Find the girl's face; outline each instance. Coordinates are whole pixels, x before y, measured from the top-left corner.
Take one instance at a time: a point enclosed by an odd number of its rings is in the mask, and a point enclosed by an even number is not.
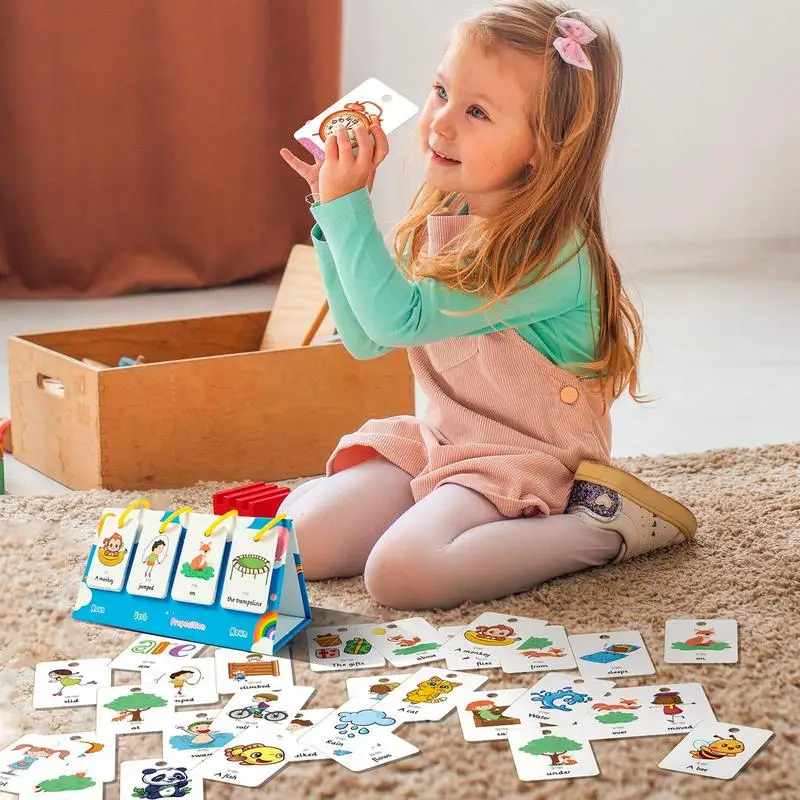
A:
[[[486,53],[477,44],[462,36],[450,45],[438,69],[433,87],[422,111],[419,128],[423,152],[426,158],[426,181],[441,191],[465,193],[472,213],[485,216],[502,204],[512,182],[533,159],[535,146],[528,113],[535,85],[541,80],[541,60],[502,46]]]

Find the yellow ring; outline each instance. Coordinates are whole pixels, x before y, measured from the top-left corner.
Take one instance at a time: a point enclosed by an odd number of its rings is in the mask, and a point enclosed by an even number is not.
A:
[[[167,528],[171,522],[179,518],[181,514],[192,511],[192,507],[182,507],[171,514],[163,521],[159,527],[159,533],[165,533]]]
[[[108,512],[101,516],[98,526],[98,539],[102,535],[102,531],[104,523],[107,518],[116,517],[116,513]]]
[[[123,512],[120,516],[118,522],[118,528],[122,528],[124,525],[128,515],[133,510],[138,507],[150,508],[150,504],[148,499],[142,498],[130,504]]]
[[[213,535],[214,530],[224,522],[228,518],[238,515],[238,510],[235,509],[231,509],[212,522],[206,530],[204,534],[205,537],[209,537]]]
[[[253,540],[255,542],[259,541],[265,532],[277,524],[277,523],[286,518],[286,514],[285,513],[278,516],[273,519],[263,527],[254,535]]]

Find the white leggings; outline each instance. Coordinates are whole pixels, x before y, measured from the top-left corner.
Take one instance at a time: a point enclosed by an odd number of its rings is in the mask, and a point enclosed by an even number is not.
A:
[[[292,491],[279,509],[293,520],[306,579],[314,580],[364,575],[366,588],[376,602],[397,609],[451,608],[467,601],[487,601],[522,592],[557,576],[610,562],[618,553],[622,543],[621,535],[592,526],[566,514],[509,519],[500,514],[492,503],[471,489],[455,484],[442,485],[415,504],[410,489],[411,475],[378,455],[329,477],[313,479]]]

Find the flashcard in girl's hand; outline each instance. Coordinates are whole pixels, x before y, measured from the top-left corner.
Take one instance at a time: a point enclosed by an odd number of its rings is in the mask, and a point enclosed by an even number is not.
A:
[[[362,626],[339,627],[338,626],[307,628],[306,635],[310,668],[316,672],[381,667],[385,665],[385,659],[374,647],[370,639],[361,630]]]
[[[120,763],[119,798],[159,798],[191,796],[192,800],[203,800],[204,794],[203,781],[190,773],[188,767],[179,761],[150,759],[146,760],[124,761]]]
[[[397,716],[402,722],[415,721],[437,721],[442,719],[462,702],[465,697],[480,688],[489,679],[485,676],[433,667],[423,667],[411,675],[380,702],[379,707],[391,716]]]
[[[203,705],[216,703],[220,698],[216,685],[215,660],[210,657],[201,657],[188,662],[182,659],[165,660],[154,667],[141,673],[141,683],[143,687],[155,688],[168,693],[172,696],[176,708],[187,705]]]
[[[368,636],[375,648],[392,665],[399,668],[443,659],[442,650],[447,640],[438,630],[422,617],[415,617],[386,623],[378,623],[360,626],[363,633]]]
[[[71,756],[70,750],[58,747],[53,737],[35,733],[26,735],[5,746],[0,752],[0,792],[7,792],[11,794],[18,794],[26,788],[35,786],[40,777],[48,773],[48,769],[52,764],[63,765]]]
[[[377,675],[363,677],[349,678],[346,681],[347,694],[350,699],[360,698],[376,702],[381,700],[390,692],[408,678],[408,673],[401,674]]]
[[[559,626],[547,626],[523,641],[501,651],[500,660],[503,671],[508,674],[535,672],[551,670],[567,670],[576,668],[576,664],[565,629]]]
[[[217,750],[189,771],[193,779],[203,779],[254,788],[260,786],[269,780],[289,763],[298,749],[298,744],[293,736],[276,727],[257,729],[243,732],[232,741],[229,746]]]
[[[171,726],[165,727],[162,739],[164,761],[174,764],[184,764],[190,768],[204,759],[220,747],[225,746],[235,737],[236,733],[231,726],[225,726],[225,721],[216,709],[209,711],[180,711],[175,713]]]
[[[488,741],[505,738],[509,729],[521,726],[521,720],[506,713],[509,706],[519,698],[526,690],[522,689],[497,689],[489,691],[474,692],[462,698],[457,707],[457,711],[463,734],[465,740],[471,742]]]
[[[451,669],[478,669],[500,667],[500,654],[503,649],[522,644],[528,638],[537,634],[548,623],[544,620],[520,617],[492,612],[484,612],[469,625],[465,626],[447,642],[443,650],[447,667]]]
[[[170,513],[146,509],[142,511],[137,550],[132,557],[131,567],[126,586],[127,594],[163,599],[167,596],[170,578],[182,534],[186,531],[181,522],[181,513],[177,512]],[[185,512],[184,521],[188,518],[189,509],[180,509]]]
[[[136,542],[140,525],[141,509],[123,511],[106,508],[101,516],[98,528],[98,534],[95,542],[96,548],[86,573],[85,583],[88,587],[117,592],[123,589],[128,560]]]
[[[216,667],[217,687],[220,693],[225,694],[233,693],[246,689],[256,690],[273,686],[289,685],[293,683],[292,663],[288,655],[266,655],[252,652],[248,653],[232,649],[218,648],[214,653]]]
[[[243,690],[234,694],[220,712],[217,721],[225,720],[225,724],[232,727],[228,728],[238,733],[245,730],[266,727],[285,728],[294,716],[303,706],[315,691],[314,687],[289,685],[261,690]]]
[[[161,661],[173,659],[179,659],[187,661],[196,657],[205,649],[205,645],[174,639],[170,639],[145,634],[140,636],[113,659],[110,665],[114,670],[143,672],[155,666]]]
[[[511,704],[506,711],[506,715],[520,718],[523,725],[541,723],[546,723],[565,726],[570,725],[592,711],[592,705],[602,696],[614,688],[614,682],[578,677],[565,673],[552,672],[545,675]]]
[[[354,131],[357,126],[369,128],[371,124],[379,121],[387,136],[417,114],[419,110],[417,106],[375,78],[371,78],[366,81],[345,95],[295,132],[293,137],[320,160],[324,160],[325,141],[340,126],[347,130],[353,147],[356,143]]]
[[[292,735],[298,740],[313,729],[317,724],[332,714],[336,710],[333,708],[313,708],[304,709],[296,714],[285,730]],[[293,757],[292,761],[302,761],[325,760],[331,758],[328,754],[320,751],[312,746],[304,747],[300,741],[300,748]]]
[[[655,669],[640,633],[633,631],[622,631],[572,635],[568,637],[582,677],[613,678],[654,674]]]
[[[684,733],[703,721],[715,721],[716,717],[701,685],[697,683],[620,687],[603,694],[592,706],[592,712],[577,721],[577,730],[590,739],[611,739]]]
[[[773,732],[769,730],[740,726],[722,722],[707,721],[701,723],[691,730],[665,758],[657,765],[662,769],[706,776],[726,780],[734,779],[745,766],[773,736]]]
[[[33,708],[38,709],[48,709],[75,706],[96,705],[97,688],[104,688],[111,685],[111,674],[110,659],[106,658],[87,659],[41,662],[36,665],[33,692]]]
[[[670,619],[666,621],[665,636],[665,652],[664,659],[666,663],[736,663],[738,659],[738,633],[736,620],[728,619],[706,619],[701,617],[696,619]]]
[[[532,781],[595,776],[599,774],[599,769],[590,741],[580,733],[580,727],[572,727],[542,726],[542,729],[526,728],[509,730],[507,738],[519,779],[523,781]]]
[[[171,724],[174,713],[174,705],[171,693],[166,687],[161,688],[123,685],[98,690],[97,697],[96,729],[102,733],[110,732],[119,735],[162,731]]]

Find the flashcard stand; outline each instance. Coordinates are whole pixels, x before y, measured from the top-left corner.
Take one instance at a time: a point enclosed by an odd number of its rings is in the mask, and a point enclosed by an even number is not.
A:
[[[277,518],[253,517],[239,517],[239,524],[245,523],[248,529],[263,530],[270,522],[272,527],[280,527],[285,531],[284,550],[272,566],[266,611],[261,614],[220,607],[223,580],[219,580],[212,605],[203,605],[177,601],[168,594],[164,599],[129,594],[125,591],[107,591],[87,586],[86,579],[98,545],[92,545],[71,617],[78,621],[93,623],[159,636],[179,638],[186,641],[272,655],[311,623],[311,614],[297,541],[290,520],[281,515]],[[177,556],[172,567],[169,584],[171,588],[181,560],[183,545],[187,530],[181,522]],[[229,567],[231,541],[228,533],[219,575],[225,575]],[[125,569],[125,586],[142,539],[137,539]],[[160,520],[176,519],[176,511],[166,510]]]

